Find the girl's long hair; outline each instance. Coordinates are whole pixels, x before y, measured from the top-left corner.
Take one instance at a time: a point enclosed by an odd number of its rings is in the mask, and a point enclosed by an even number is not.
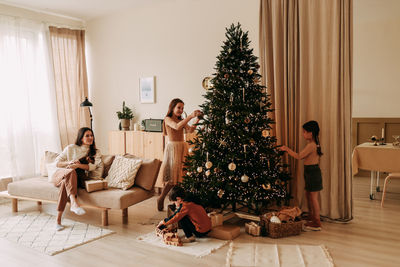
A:
[[[177,98],[173,99],[172,99],[169,105],[168,111],[166,115],[166,117],[172,117],[173,115],[173,111],[176,105],[180,103],[184,104],[184,103],[181,99]],[[163,122],[163,134],[166,135],[167,135],[165,124],[165,122]],[[178,119],[181,120],[182,120],[182,116],[179,116]]]
[[[320,129],[317,121],[309,121],[304,124],[303,125],[303,129],[308,132],[311,132],[314,140],[317,146],[317,152],[319,156],[321,156],[323,155],[320,144],[319,135]]]
[[[96,148],[94,134],[91,128],[85,127],[83,127],[78,130],[78,132],[77,137],[75,143],[75,145],[81,146],[82,144],[82,139],[87,131],[89,131],[92,133],[93,137],[93,143],[90,145],[89,152],[88,156],[90,157],[94,157],[96,153]]]

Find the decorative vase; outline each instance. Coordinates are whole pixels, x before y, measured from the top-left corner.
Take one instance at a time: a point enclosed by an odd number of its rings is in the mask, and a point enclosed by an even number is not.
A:
[[[128,131],[130,128],[130,120],[128,119],[121,119],[121,122],[122,130],[124,130]]]

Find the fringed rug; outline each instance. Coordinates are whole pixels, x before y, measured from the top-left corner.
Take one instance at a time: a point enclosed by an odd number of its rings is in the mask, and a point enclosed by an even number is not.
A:
[[[28,213],[21,213],[17,215],[12,215],[0,218],[0,237],[34,249],[47,254],[53,255],[103,237],[110,234],[115,232],[110,230],[74,221],[67,219],[63,219],[62,222],[66,229],[57,232],[55,229],[55,216],[39,212],[30,212]]]
[[[196,238],[196,241],[191,243],[185,243],[181,246],[166,245],[163,241],[161,237],[157,237],[156,232],[152,232],[138,237],[137,240],[156,246],[169,249],[197,257],[202,257],[210,254],[214,251],[220,248],[225,245],[229,241],[220,240],[213,238],[205,237],[207,238]],[[180,232],[180,236],[184,235]]]
[[[240,244],[231,242],[226,259],[226,266],[233,267],[257,267],[261,266],[282,267],[306,266],[307,267],[330,267],[334,266],[333,261],[327,250],[324,246],[292,245],[260,244],[250,243]]]

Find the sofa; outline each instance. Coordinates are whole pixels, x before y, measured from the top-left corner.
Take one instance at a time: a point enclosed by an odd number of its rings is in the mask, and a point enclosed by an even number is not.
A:
[[[143,161],[137,173],[133,186],[126,190],[115,188],[109,188],[106,190],[102,190],[89,193],[84,189],[78,189],[78,199],[82,207],[87,208],[93,208],[101,210],[102,216],[102,226],[108,226],[108,210],[113,209],[122,211],[122,221],[125,225],[128,221],[128,207],[132,206],[149,198],[154,195],[154,185],[156,181],[161,164],[161,161],[157,159],[147,160],[149,159],[142,159]],[[57,203],[59,190],[58,188],[48,181],[47,177],[39,176],[13,182],[8,184],[7,191],[0,192],[0,197],[12,198],[12,212],[18,212],[18,200],[26,200],[37,201],[39,206],[44,202]],[[104,165],[103,177],[106,177],[115,156],[103,155],[102,157]],[[125,155],[128,157],[135,157],[131,155]]]

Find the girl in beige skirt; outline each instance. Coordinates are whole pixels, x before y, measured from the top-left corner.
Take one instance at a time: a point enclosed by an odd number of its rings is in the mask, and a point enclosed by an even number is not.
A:
[[[168,136],[168,140],[164,153],[164,159],[161,168],[164,185],[162,192],[157,202],[158,211],[163,211],[164,200],[171,188],[179,182],[182,182],[183,170],[183,164],[188,153],[188,145],[184,140],[184,129],[188,132],[193,132],[199,119],[197,118],[191,127],[187,123],[192,119],[200,115],[202,111],[196,110],[184,119],[182,117],[184,106],[184,102],[177,98],[170,102],[168,111],[163,123],[163,131],[164,135]]]

